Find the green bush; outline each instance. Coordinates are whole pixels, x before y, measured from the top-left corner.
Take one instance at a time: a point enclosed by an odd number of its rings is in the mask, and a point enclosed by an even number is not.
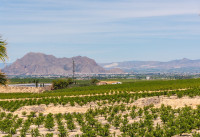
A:
[[[48,133],[44,136],[47,137],[53,137],[53,133]]]
[[[45,128],[47,128],[50,132],[51,128],[52,130],[53,128],[55,125],[54,126],[54,121],[53,114],[49,113],[46,118],[45,123]]]
[[[54,90],[59,89],[64,89],[68,87],[69,85],[73,83],[72,79],[70,78],[68,79],[62,79],[54,80],[52,86],[53,84],[53,89],[56,89]]]
[[[90,83],[95,85],[95,84],[99,82],[100,81],[96,79],[92,79],[91,78]]]

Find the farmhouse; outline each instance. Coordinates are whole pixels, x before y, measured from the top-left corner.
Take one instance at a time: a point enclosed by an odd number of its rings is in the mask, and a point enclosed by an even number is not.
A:
[[[96,84],[98,85],[102,85],[115,84],[122,84],[122,82],[116,81],[101,81]]]

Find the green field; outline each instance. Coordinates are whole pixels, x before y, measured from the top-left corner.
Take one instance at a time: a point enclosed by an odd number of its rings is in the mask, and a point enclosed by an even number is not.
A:
[[[40,83],[53,83],[51,82],[60,78],[10,78],[9,80],[9,84],[24,84],[31,83],[35,83],[35,81],[38,81]],[[129,82],[144,81],[146,80],[127,79],[102,79],[99,81],[119,81],[124,83]],[[78,84],[90,84],[90,80],[81,80],[75,79],[75,82]]]
[[[43,97],[47,97],[54,96],[52,97],[59,96],[69,96],[80,95],[97,94],[101,94],[118,91],[124,92],[125,91],[130,92],[149,91],[169,90],[183,89],[196,88],[200,88],[200,79],[189,79],[185,80],[164,80],[145,81],[127,82],[122,83],[124,84],[112,85],[107,85],[97,86],[91,85],[93,86],[76,87],[64,89],[49,91],[39,94],[29,93],[0,93],[0,99],[4,99],[19,98],[28,98]]]
[[[196,109],[192,108],[195,106],[184,106],[176,108],[162,104],[156,107],[157,103],[164,99],[169,99],[173,98],[177,100],[184,98],[191,100],[195,99],[200,100],[200,79],[189,79],[185,80],[157,80],[151,81],[115,80],[116,81],[122,81],[124,84],[95,86],[71,87],[64,89],[49,91],[42,93],[32,94],[34,93],[1,93],[0,96],[0,132],[0,136],[4,134],[9,135],[13,135],[24,136],[29,135],[60,136],[91,137],[99,136],[106,137],[106,136],[113,137],[117,136],[122,137],[138,137],[142,136],[149,137],[168,137],[176,135],[182,136],[184,135],[188,135],[196,137],[200,135],[198,133],[200,126],[200,104],[195,105]],[[24,107],[33,107],[40,106],[44,105],[48,108],[57,107],[62,109],[45,114],[47,113],[32,111],[30,112],[25,109],[19,110]],[[83,112],[79,112],[79,109],[87,109]],[[137,105],[138,100],[143,106]],[[82,83],[86,82],[90,81],[82,81]],[[3,100],[5,99],[13,99],[11,100]]]

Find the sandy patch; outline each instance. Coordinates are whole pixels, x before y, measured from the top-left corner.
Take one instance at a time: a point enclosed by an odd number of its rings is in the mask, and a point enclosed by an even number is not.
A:
[[[134,105],[138,107],[142,107],[147,106],[153,104],[156,108],[160,108],[163,103],[166,107],[168,105],[175,109],[178,108],[184,107],[187,106],[185,105],[190,106],[195,109],[199,104],[200,106],[200,97],[196,97],[192,98],[188,97],[178,98],[175,96],[168,97],[162,96],[158,97],[153,97],[145,98],[141,98],[130,104],[123,103],[127,106],[132,106]],[[91,102],[86,105],[82,106],[80,106],[77,104],[74,105],[76,106],[70,106],[70,104],[66,104],[65,106],[61,105],[58,105],[54,106],[54,104],[51,104],[47,106],[46,105],[42,105],[36,106],[38,105],[30,106],[26,106],[19,108],[16,112],[15,110],[14,114],[19,114],[17,115],[21,116],[22,112],[25,111],[28,113],[32,112],[32,111],[40,113],[48,114],[49,113],[57,114],[58,113],[72,113],[76,112],[79,113],[83,113],[87,112],[87,110],[91,108],[95,108],[99,107],[98,103],[96,102]],[[105,104],[101,106],[113,106],[111,105],[113,104]],[[114,104],[112,105],[118,105],[121,104],[122,102],[118,103],[120,104],[116,103]]]
[[[152,104],[157,105],[155,104],[160,104],[160,101],[162,97],[158,98],[159,97],[150,97],[146,98],[141,98],[132,103],[134,105],[139,106],[137,107],[142,107],[147,106]]]
[[[178,96],[174,96],[168,97],[161,96],[159,97],[155,97],[143,98],[139,99],[133,103],[132,104],[137,106],[140,107],[149,106],[147,105],[155,104],[153,105],[157,108],[160,108],[163,103],[166,107],[168,105],[175,109],[180,108],[187,106],[190,106],[195,109],[199,104],[200,106],[200,98],[199,96],[192,98],[186,96],[181,98],[176,97]]]
[[[197,97],[192,98],[188,97],[177,98],[176,96],[171,96],[173,97],[164,97],[160,99],[160,103],[154,106],[157,107],[159,107],[157,108],[161,107],[162,104],[172,106],[172,108],[181,108],[186,106],[190,106],[195,109],[199,104],[200,106],[200,98],[199,96]]]
[[[80,107],[82,106],[71,106],[67,105],[65,106],[59,105],[55,106],[52,104],[51,104],[47,106],[46,105],[42,105],[36,106],[38,105],[30,106],[26,106],[19,108],[16,112],[15,110],[14,114],[19,116],[22,117],[22,112],[26,111],[29,115],[30,112],[34,112],[41,113],[45,114],[45,115],[50,113],[54,114],[63,113],[61,114],[68,113],[75,113],[73,112],[82,113],[86,113],[86,112],[90,107],[86,105],[87,106]]]
[[[4,86],[0,86],[0,93],[41,93],[47,90],[49,90],[49,87],[36,87],[38,88],[34,87],[16,87]]]

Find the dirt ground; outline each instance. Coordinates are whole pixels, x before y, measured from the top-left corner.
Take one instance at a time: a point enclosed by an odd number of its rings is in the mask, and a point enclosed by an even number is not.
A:
[[[75,112],[80,113],[87,113],[85,112],[89,109],[88,105],[86,106],[80,107],[82,106],[72,106],[74,107],[67,105],[63,106],[61,105],[53,106],[55,105],[51,104],[47,106],[46,105],[32,106],[25,106],[21,108],[14,112],[14,114],[20,116],[18,117],[22,117],[22,112],[24,112],[24,111],[28,113],[32,112],[43,113],[45,115],[50,113],[54,114],[63,113],[61,114],[67,113],[71,113]]]
[[[34,87],[18,87],[4,86],[0,86],[0,93],[41,93],[47,90],[50,90],[50,87],[36,87],[38,88]]]
[[[133,103],[135,105],[139,107],[147,106],[151,104],[154,104],[155,107],[160,108],[162,104],[171,106],[171,107],[175,109],[178,108],[184,107],[186,106],[190,106],[195,109],[199,104],[200,106],[200,98],[199,96],[192,98],[186,96],[181,98],[176,97],[178,96],[173,96],[169,97],[161,96],[162,97],[157,97],[143,98],[139,99]]]
[[[175,109],[187,106],[190,106],[195,109],[199,104],[200,106],[200,97],[193,97],[195,98],[185,97],[179,98],[176,96],[167,97],[163,96],[159,96],[161,97],[153,97],[145,98],[141,98],[130,104],[124,104],[127,106],[132,106],[134,105],[138,107],[142,107],[147,106],[153,104],[156,108],[160,108],[162,104],[171,106]],[[98,107],[98,106],[97,102],[91,102],[86,105],[82,106],[77,105],[77,104],[74,106],[70,106],[70,104],[66,104],[65,106],[61,105],[54,106],[53,104],[47,105],[49,106],[44,105],[34,106],[25,106],[21,108],[14,112],[15,115],[16,113],[19,117],[21,115],[23,111],[26,111],[28,113],[32,111],[40,113],[48,114],[49,113],[55,114],[60,113],[72,113],[74,112],[85,113],[88,109]],[[103,106],[110,106],[110,104],[107,104]],[[113,104],[116,105],[117,105],[117,103]]]
[[[185,105],[190,106],[195,109],[197,105],[200,105],[200,97],[193,97],[195,98],[185,97],[179,98],[176,96],[167,97],[165,96],[161,96],[159,97],[155,97],[141,98],[133,102],[134,103],[124,104],[127,106],[132,106],[134,105],[138,107],[142,107],[154,104],[155,107],[158,108],[163,104],[172,106],[172,108],[176,108],[185,107]],[[60,113],[72,113],[74,112],[85,113],[88,109],[98,107],[98,106],[97,102],[91,102],[86,105],[82,106],[82,107],[76,104],[75,106],[71,106],[68,104],[64,105],[66,106],[59,105],[55,106],[52,104],[51,104],[47,106],[45,105],[25,106],[19,109],[12,114],[17,115],[20,117],[22,118],[25,116],[22,116],[22,112],[26,111],[27,113],[28,114],[33,111],[38,113],[42,113],[45,115],[51,113],[55,114]],[[71,132],[69,132],[70,137],[72,137],[77,134],[81,134],[80,128],[78,124],[76,122],[76,125],[77,127],[75,131]],[[120,130],[115,128],[112,125],[110,129],[111,133],[116,133],[116,135],[120,135],[121,134]],[[39,127],[40,133],[45,134],[50,132],[42,126],[40,128]],[[98,121],[105,124],[106,122],[105,118],[103,117],[98,117]],[[51,131],[51,133],[58,134],[57,128],[57,124],[54,131]],[[155,121],[155,126],[156,124],[156,123],[160,123],[162,121],[159,119]],[[140,119],[131,120],[130,118],[130,122],[136,121]],[[105,104],[105,106],[109,106],[112,104]],[[190,136],[192,135],[186,134],[184,136]],[[35,128],[32,124],[32,127],[30,128]],[[32,135],[28,135],[26,136],[30,136]],[[121,104],[122,102],[118,103]],[[117,102],[116,104],[113,105],[117,105]],[[1,133],[0,136],[2,135]]]

